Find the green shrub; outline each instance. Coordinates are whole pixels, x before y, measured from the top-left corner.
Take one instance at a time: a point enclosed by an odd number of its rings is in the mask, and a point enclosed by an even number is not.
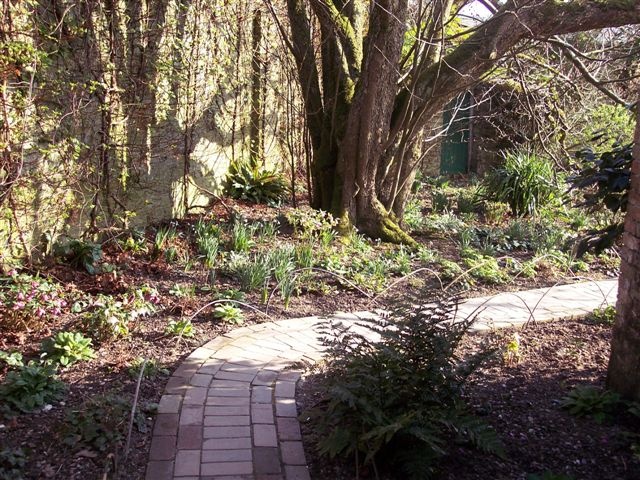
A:
[[[333,232],[339,221],[333,217],[330,213],[320,210],[297,208],[286,213],[286,219],[292,226],[296,235],[304,239],[315,239],[320,237],[323,232]]]
[[[7,448],[0,450],[0,480],[22,480],[24,477],[22,471],[26,463],[26,456],[24,452],[21,448],[16,449],[10,448]]]
[[[472,358],[458,358],[457,348],[473,320],[469,318],[458,323],[450,322],[456,307],[456,300],[437,300],[432,305],[397,306],[384,318],[361,323],[359,330],[381,337],[379,341],[371,341],[366,333],[357,333],[346,326],[334,322],[326,333],[324,342],[328,349],[328,370],[324,380],[321,405],[304,414],[309,416],[319,437],[318,448],[321,455],[350,456],[360,452],[363,463],[380,462],[395,470],[400,478],[426,479],[436,474],[437,461],[457,442],[464,441],[488,452],[503,454],[495,433],[490,428],[470,413],[462,398],[462,390],[466,380],[487,353],[483,352]]]
[[[80,332],[58,332],[55,337],[51,337],[43,341],[41,348],[47,361],[51,361],[65,367],[69,366],[79,361],[89,360],[95,358],[95,354],[91,346],[92,340],[89,338],[85,338]]]
[[[242,199],[257,203],[275,204],[281,201],[287,193],[288,189],[285,179],[280,173],[249,161],[239,161],[231,164],[226,178],[225,189],[226,193],[233,198]]]
[[[54,366],[30,362],[29,364],[21,366],[16,370],[8,372],[4,381],[0,386],[0,402],[1,408],[8,412],[14,411],[29,412],[41,407],[50,402],[60,399],[65,391],[65,385],[56,378]]]
[[[504,162],[486,175],[480,188],[481,196],[487,200],[507,203],[510,207],[512,213],[518,216],[535,214],[541,206],[555,198],[558,190],[552,165],[545,159],[535,154],[526,152],[507,152],[504,156]]]
[[[75,268],[84,268],[89,273],[94,275],[97,271],[97,265],[102,257],[102,245],[91,242],[87,242],[76,239],[66,239],[54,245],[54,252],[55,256],[60,258]]]
[[[476,212],[479,208],[479,200],[474,192],[462,191],[458,193],[456,200],[457,205],[457,209],[459,213],[472,213]]]
[[[124,439],[127,431],[132,406],[131,402],[119,395],[104,395],[90,398],[77,408],[71,408],[67,410],[65,422],[62,428],[64,436],[64,443],[72,447],[83,446],[102,452],[115,449]],[[140,432],[146,432],[147,428],[145,417],[137,408],[134,417],[134,423]]]

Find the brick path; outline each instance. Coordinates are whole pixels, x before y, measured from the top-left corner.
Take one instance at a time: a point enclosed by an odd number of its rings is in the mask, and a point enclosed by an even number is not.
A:
[[[147,480],[309,480],[301,437],[300,426],[296,417],[295,388],[301,372],[291,367],[300,362],[316,362],[323,356],[315,329],[328,318],[308,317],[266,323],[236,329],[203,345],[186,358],[169,380],[161,399],[155,424],[146,475]],[[608,302],[615,302],[617,280],[588,282],[561,287],[500,294],[493,297],[467,300],[461,307],[458,314],[467,314],[482,305],[482,310],[475,325],[476,330],[525,324],[532,316],[536,321],[547,321],[586,313]],[[366,312],[351,314],[336,314],[330,318],[352,322],[373,315]]]

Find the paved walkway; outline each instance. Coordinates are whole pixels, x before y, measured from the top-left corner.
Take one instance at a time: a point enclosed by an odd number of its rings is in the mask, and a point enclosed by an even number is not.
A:
[[[291,367],[302,362],[316,363],[322,356],[321,346],[317,338],[316,328],[331,319],[352,322],[372,316],[370,312],[337,314],[329,318],[310,317],[277,321],[239,328],[209,342],[189,355],[173,374],[161,399],[155,424],[146,475],[147,480],[309,480],[295,400],[296,383],[303,371]],[[459,315],[467,314],[479,307],[483,308],[474,327],[479,331],[491,328],[525,324],[529,320],[544,321],[584,314],[606,303],[615,301],[617,280],[584,283],[469,300],[460,307]]]

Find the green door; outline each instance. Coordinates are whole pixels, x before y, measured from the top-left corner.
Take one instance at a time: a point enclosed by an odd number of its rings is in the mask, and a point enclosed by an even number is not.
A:
[[[448,134],[443,138],[441,150],[441,155],[440,174],[466,173],[468,169],[469,118],[470,112],[470,95],[466,94],[462,99],[462,103],[460,105],[460,98],[456,99],[446,106],[443,115],[443,127],[450,125]]]

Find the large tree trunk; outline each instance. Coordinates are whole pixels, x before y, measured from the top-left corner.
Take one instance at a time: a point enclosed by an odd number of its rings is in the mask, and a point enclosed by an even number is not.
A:
[[[618,290],[617,317],[613,330],[612,349],[608,369],[607,384],[609,388],[620,393],[626,397],[640,401],[640,101],[636,104],[637,118],[631,180],[631,185],[625,222],[624,244],[621,257],[621,271]]]

